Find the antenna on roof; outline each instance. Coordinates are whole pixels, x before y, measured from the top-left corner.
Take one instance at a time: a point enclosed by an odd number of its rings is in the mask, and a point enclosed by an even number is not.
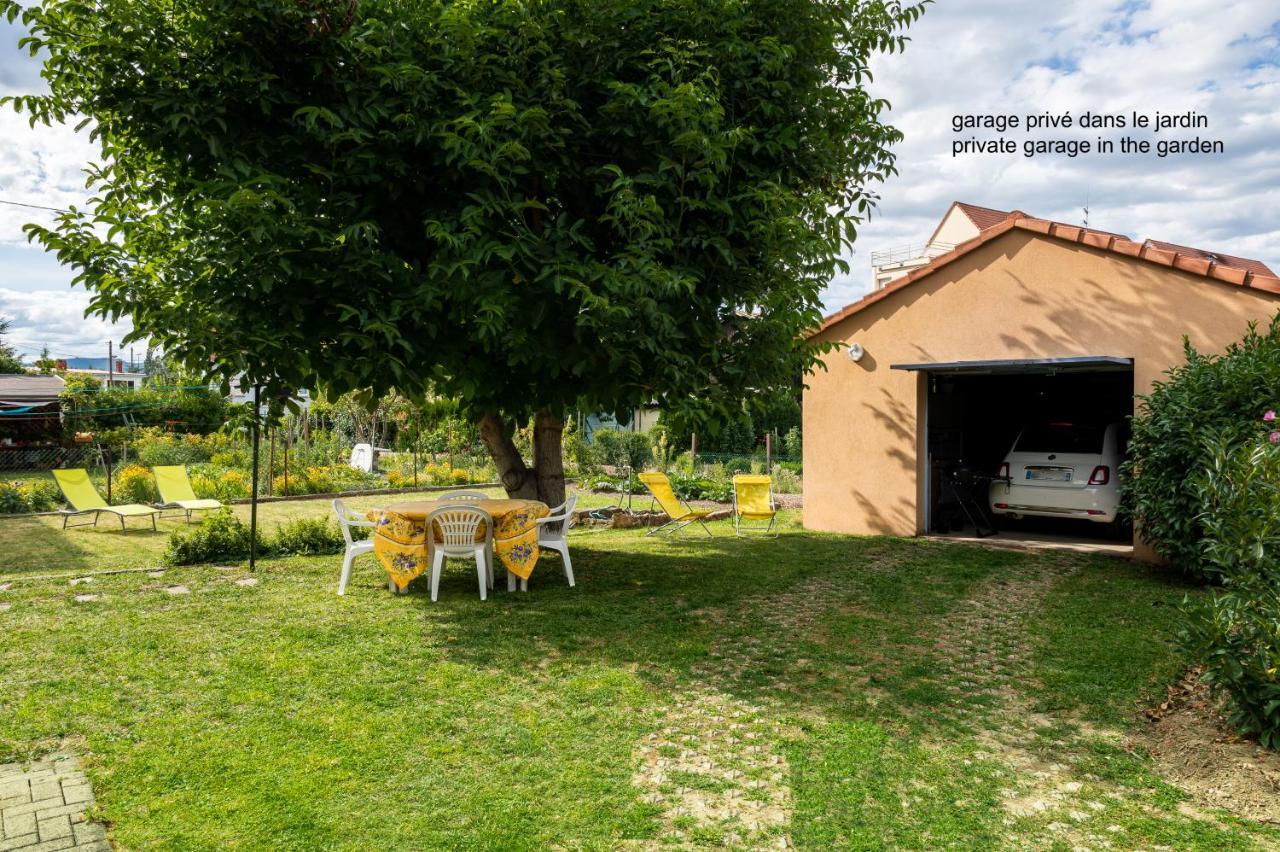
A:
[[[1086,229],[1089,225],[1089,215],[1090,211],[1089,206],[1089,196],[1087,192],[1085,205],[1082,209],[1084,214],[1083,225]]]

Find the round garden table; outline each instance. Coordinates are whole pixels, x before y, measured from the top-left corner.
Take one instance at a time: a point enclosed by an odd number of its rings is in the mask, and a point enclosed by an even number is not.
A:
[[[374,552],[395,585],[401,589],[430,568],[430,557],[425,520],[431,512],[449,505],[462,505],[480,509],[488,513],[494,520],[493,554],[505,569],[525,581],[530,576],[539,556],[537,519],[549,515],[549,507],[540,501],[524,499],[485,499],[450,502],[425,500],[398,502],[368,513],[369,520],[374,521]],[[482,523],[477,532],[477,542],[484,541],[487,531]],[[442,539],[438,529],[434,531],[435,542]]]

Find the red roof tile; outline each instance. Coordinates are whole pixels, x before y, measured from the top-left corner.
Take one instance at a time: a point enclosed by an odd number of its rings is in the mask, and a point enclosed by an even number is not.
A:
[[[1011,215],[1011,211],[1002,211],[961,202],[954,203],[979,230],[984,230],[1001,223]]]
[[[1261,261],[1208,251],[1167,242],[1147,239],[1145,243],[1156,248],[1173,251],[1185,256],[1197,257],[1224,266],[1228,266],[1257,274],[1275,277],[1275,273]]]
[[[1207,252],[1149,240],[1141,244],[1128,240],[1125,236],[1025,216],[1016,212],[999,223],[983,230],[980,234],[880,289],[828,316],[811,334],[815,334],[934,273],[963,256],[1015,229],[1027,231],[1055,239],[1077,243],[1108,252],[1177,269],[1195,275],[1280,296],[1280,279],[1263,265],[1254,261],[1264,272],[1227,263],[1227,256],[1210,257]]]

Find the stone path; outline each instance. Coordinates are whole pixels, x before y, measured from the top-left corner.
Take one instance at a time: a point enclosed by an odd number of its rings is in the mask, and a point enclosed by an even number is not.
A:
[[[20,850],[24,852],[51,852],[55,850],[82,850],[86,852],[112,852],[103,824],[88,821],[85,810],[94,801],[90,785],[74,756],[66,753],[56,753],[26,765],[16,763],[0,764],[0,850]]]
[[[662,836],[654,843],[639,844],[641,848],[687,848],[706,845],[756,849],[788,847],[792,797],[788,783],[789,768],[785,757],[771,748],[783,728],[767,712],[740,700],[708,690],[698,690],[668,710],[659,729],[647,735],[637,751],[638,767],[631,782],[643,791],[643,802],[661,807]]]

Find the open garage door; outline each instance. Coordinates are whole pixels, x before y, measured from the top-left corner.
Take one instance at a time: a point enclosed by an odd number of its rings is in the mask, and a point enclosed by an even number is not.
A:
[[[1133,359],[1116,356],[894,364],[892,368],[921,372],[927,384],[925,418],[926,446],[920,449],[926,464],[924,488],[925,530],[939,534],[981,533],[983,520],[994,522],[1002,537],[1113,541],[1125,534],[1112,522],[1118,463],[1127,442],[1128,417],[1133,413]],[[989,477],[1003,475],[1010,479],[997,483],[1004,497],[994,497]]]

